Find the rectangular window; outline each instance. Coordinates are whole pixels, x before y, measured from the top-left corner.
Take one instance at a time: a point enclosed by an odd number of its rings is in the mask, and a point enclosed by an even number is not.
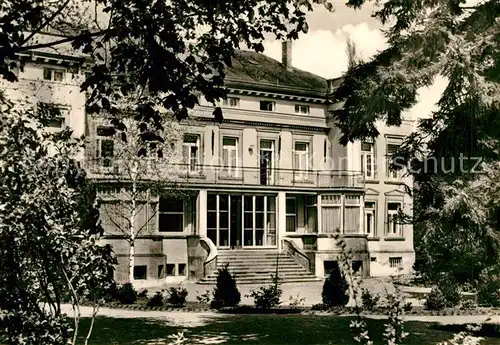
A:
[[[391,268],[398,268],[402,266],[402,257],[390,257],[389,259],[389,263]]]
[[[207,236],[216,246],[217,244],[217,194],[208,194],[207,197]]]
[[[167,276],[175,276],[175,269],[176,265],[174,264],[167,264],[166,267],[166,272]]]
[[[178,275],[181,276],[185,276],[186,274],[186,264],[184,263],[179,263],[178,266]]]
[[[297,215],[296,198],[292,197],[288,197],[287,199],[286,197],[286,231],[289,232],[295,232],[296,230]]]
[[[147,279],[147,266],[145,265],[137,265],[139,266],[134,266],[134,273],[133,271],[134,279],[137,280],[143,280]]]
[[[302,178],[307,178],[307,172],[310,168],[309,161],[309,142],[295,142],[293,154],[294,154],[294,170],[298,170],[295,176]]]
[[[376,234],[375,228],[376,220],[376,203],[374,202],[365,202],[365,233],[369,236],[375,236]]]
[[[114,143],[113,136],[115,132],[114,127],[104,126],[98,126],[96,132],[97,136],[96,143],[96,156],[102,166],[106,167],[110,167],[112,163],[112,160],[114,156]]]
[[[159,232],[180,232],[184,231],[184,204],[183,200],[168,198],[161,197],[159,201]]]
[[[43,120],[42,120],[44,127],[53,128],[60,128],[64,127],[65,123],[65,119],[68,113],[68,109],[62,108],[60,106],[50,103],[38,102],[37,107],[37,111],[40,116]]]
[[[389,202],[387,205],[387,235],[390,236],[402,236],[402,224],[399,222],[398,217],[399,212],[401,208],[401,203],[397,202]]]
[[[235,97],[227,97],[227,99],[224,99],[222,102],[222,106],[227,107],[239,107],[240,103],[240,99]]]
[[[306,199],[306,222],[307,232],[310,233],[316,233],[317,231],[317,221],[316,223],[317,217],[317,196],[307,196]]]
[[[164,265],[158,265],[157,275],[158,279],[162,279],[166,276],[163,275],[165,274],[164,271]]]
[[[342,227],[342,218],[341,214],[342,206],[342,202],[341,195],[321,195],[321,228],[322,233],[334,233],[340,231]]]
[[[275,111],[275,102],[271,101],[260,101],[260,110],[263,111]]]
[[[344,221],[344,233],[360,233],[360,203],[361,199],[359,195],[345,195]]]
[[[223,137],[222,144],[223,171],[228,175],[226,176],[234,177],[238,177],[239,175],[238,163],[239,159],[238,154],[239,153],[238,146],[238,138],[234,137]]]
[[[390,169],[390,165],[393,160],[393,159],[392,155],[395,154],[399,147],[399,145],[395,144],[387,144],[387,168],[386,166],[387,173],[387,177],[392,179],[396,179],[400,178],[401,174],[401,170],[392,170]]]
[[[366,179],[373,179],[375,172],[375,163],[374,144],[367,142],[361,142],[361,168],[363,172]]]
[[[309,106],[305,105],[295,105],[295,114],[303,114],[305,115],[310,113],[310,111]]]
[[[187,168],[191,172],[195,172],[199,171],[200,136],[195,134],[187,134],[184,136],[183,147],[183,161]]]
[[[43,79],[46,80],[50,81],[63,82],[64,80],[64,71],[62,70],[56,69],[44,68],[43,71]]]

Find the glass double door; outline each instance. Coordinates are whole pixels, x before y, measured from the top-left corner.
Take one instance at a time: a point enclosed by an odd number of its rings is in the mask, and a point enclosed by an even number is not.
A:
[[[271,195],[245,195],[223,194],[209,194],[207,201],[207,236],[213,241],[216,246],[224,248],[260,247],[269,246],[276,246],[276,197]]]

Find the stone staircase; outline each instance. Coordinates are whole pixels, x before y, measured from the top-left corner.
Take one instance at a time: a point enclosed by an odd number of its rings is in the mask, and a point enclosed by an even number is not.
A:
[[[276,265],[278,261],[278,275],[281,279],[281,283],[297,283],[319,281],[315,276],[302,266],[286,253],[279,253],[275,250],[219,250],[218,255],[217,268],[221,268],[228,264],[228,269],[235,277],[238,284],[266,284],[272,282],[271,275],[276,273]],[[215,284],[217,275],[217,272],[212,272],[197,283],[202,284]]]

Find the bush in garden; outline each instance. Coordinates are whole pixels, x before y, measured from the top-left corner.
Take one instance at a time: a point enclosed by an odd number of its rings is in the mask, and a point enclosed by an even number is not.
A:
[[[167,301],[170,304],[175,307],[181,307],[185,305],[186,299],[188,293],[186,289],[180,286],[176,287],[172,287],[168,290],[168,294]]]
[[[211,303],[211,301],[213,294],[214,293],[209,290],[207,290],[203,293],[201,294],[200,295],[198,291],[198,295],[196,297],[197,301],[201,304],[207,304],[207,305]]]
[[[299,308],[305,305],[305,299],[303,296],[301,299],[300,294],[299,292],[295,297],[291,295],[289,297],[289,306],[292,308]]]
[[[479,304],[487,305],[493,307],[500,307],[500,274],[498,274],[492,270],[484,273],[481,276],[480,282],[478,287],[477,296]]]
[[[262,309],[266,309],[266,310],[274,308],[280,305],[281,303],[282,290],[280,286],[279,277],[276,275],[271,275],[272,279],[271,285],[264,287],[260,287],[259,289],[251,291],[247,296],[254,298],[254,302],[256,307]]]
[[[148,297],[147,294],[148,294],[148,290],[146,289],[142,290],[139,294],[138,292],[138,299],[143,299]]]
[[[340,270],[333,270],[328,276],[324,283],[322,293],[322,300],[324,305],[329,307],[340,306],[344,306],[348,303],[349,299],[349,286],[344,276],[341,274]]]
[[[160,291],[157,291],[148,301],[147,305],[150,307],[160,307],[164,305],[164,299],[163,292],[164,290]]]
[[[138,297],[137,292],[131,283],[126,283],[119,287],[118,292],[118,296],[117,296],[120,303],[125,304],[132,304],[136,302],[137,298]]]
[[[362,289],[361,297],[363,306],[366,310],[373,311],[377,306],[381,297],[377,294],[373,294],[367,289]]]
[[[213,298],[211,306],[218,309],[224,307],[233,307],[238,305],[241,299],[240,293],[238,290],[235,278],[231,274],[228,269],[227,263],[224,268],[218,269],[217,281],[214,289]]]
[[[444,307],[453,307],[459,305],[461,301],[462,297],[460,291],[459,285],[455,281],[451,279],[443,279],[439,284],[439,289],[442,293],[444,297],[446,302]]]
[[[447,304],[445,297],[439,287],[435,286],[427,296],[427,298],[425,304],[426,309],[431,310],[441,310],[445,308]]]

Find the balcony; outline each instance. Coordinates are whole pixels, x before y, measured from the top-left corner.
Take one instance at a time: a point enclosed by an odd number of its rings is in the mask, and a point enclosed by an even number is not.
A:
[[[261,167],[229,167],[210,165],[178,164],[163,164],[149,161],[145,161],[146,165],[141,167],[142,174],[138,172],[138,178],[145,180],[165,180],[182,185],[208,185],[227,186],[274,187],[313,189],[343,188],[364,189],[364,177],[361,172],[338,170],[307,170],[307,171],[292,169]],[[122,164],[118,161],[98,161],[87,161],[85,166],[90,178],[99,179],[114,179],[127,180],[127,173],[131,171],[127,164]]]

